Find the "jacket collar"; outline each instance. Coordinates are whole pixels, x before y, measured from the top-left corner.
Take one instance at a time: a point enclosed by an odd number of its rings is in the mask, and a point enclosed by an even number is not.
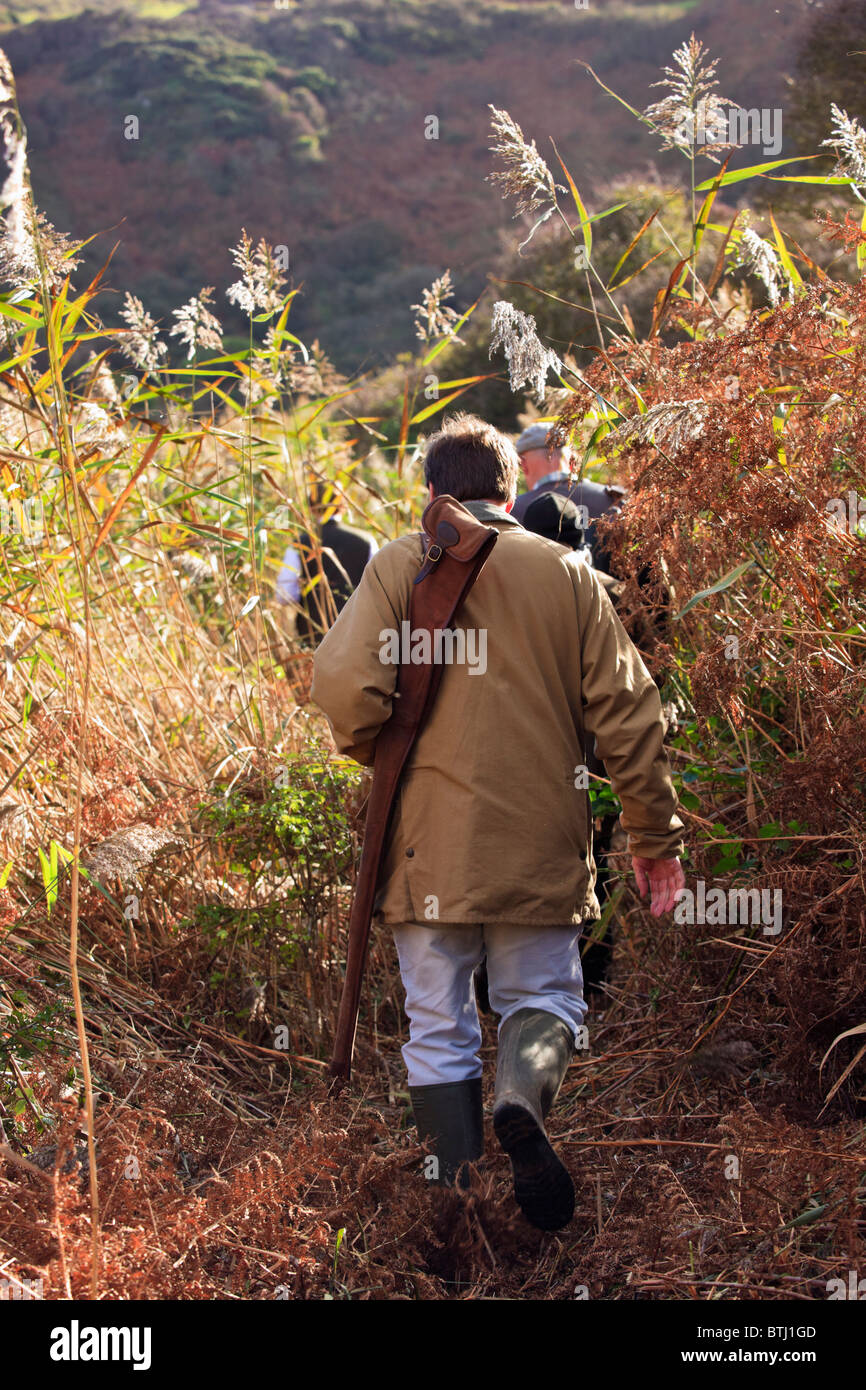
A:
[[[462,501],[461,505],[479,521],[489,524],[503,524],[521,527],[521,523],[501,507],[485,500]]]
[[[533,492],[543,487],[548,484],[570,480],[570,475],[567,471],[559,470],[553,470],[539,479],[531,490]]]

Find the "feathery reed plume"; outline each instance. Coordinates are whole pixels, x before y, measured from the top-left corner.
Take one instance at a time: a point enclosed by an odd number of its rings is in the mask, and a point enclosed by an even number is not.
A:
[[[699,399],[683,401],[667,401],[652,406],[643,414],[635,416],[621,424],[612,433],[612,437],[625,444],[664,444],[670,453],[675,454],[684,446],[702,437],[710,403]]]
[[[98,400],[116,407],[121,406],[122,402],[114,377],[106,362],[105,357],[91,351],[88,358],[87,387],[89,394]]]
[[[831,107],[833,135],[823,141],[821,145],[833,147],[837,154],[837,163],[834,169],[834,175],[850,179],[851,183],[857,188],[866,186],[866,132],[856,118],[849,117],[846,111],[833,103]]]
[[[543,346],[537,335],[535,318],[517,309],[507,301],[498,301],[494,306],[491,325],[490,357],[497,348],[502,348],[509,368],[509,380],[512,391],[516,391],[525,385],[531,385],[539,399],[543,398],[548,370],[560,372],[563,364],[553,351]]]
[[[0,404],[0,443],[7,445],[16,450],[27,433],[27,420],[23,412],[15,407],[15,405]]]
[[[298,394],[311,397],[330,393],[344,379],[338,374],[316,338],[309,349],[307,359],[298,363],[290,371],[289,383],[290,389]]]
[[[127,442],[124,430],[103,406],[94,401],[87,400],[78,402],[75,407],[72,419],[74,434],[77,444],[105,449],[124,447]]]
[[[81,261],[71,254],[73,243],[63,234],[58,232],[41,212],[37,213],[33,200],[27,157],[27,138],[18,108],[14,76],[6,54],[0,49],[0,131],[8,172],[0,194],[0,201],[4,209],[0,239],[0,280],[17,288],[35,285],[41,278],[40,255],[49,291],[59,290],[67,276]]]
[[[692,33],[689,41],[673,52],[675,67],[665,66],[665,79],[651,85],[655,87],[668,87],[668,94],[662,100],[647,107],[643,113],[644,118],[655,126],[663,137],[662,149],[678,148],[689,153],[695,150],[719,161],[715,152],[734,147],[721,137],[729,128],[724,107],[735,103],[714,91],[718,84],[715,75],[718,60],[709,61],[703,45]]]
[[[432,287],[422,290],[421,303],[411,305],[410,309],[416,311],[415,324],[417,337],[423,341],[447,337],[458,343],[464,342],[453,329],[460,317],[454,308],[444,303],[446,299],[453,298],[454,292],[450,270],[446,270],[443,275],[434,280]]]
[[[150,315],[146,312],[140,299],[126,292],[120,316],[128,326],[129,331],[124,333],[120,340],[121,350],[145,374],[156,371],[160,364],[160,358],[166,354],[168,345],[158,340],[158,331],[156,323]]]
[[[4,50],[0,49],[0,104],[5,110],[15,103],[16,98],[14,77],[9,60]],[[6,118],[0,115],[0,119]]]
[[[103,883],[118,879],[123,883],[140,886],[140,871],[150,863],[159,852],[170,845],[179,843],[176,835],[166,830],[142,823],[119,830],[90,850],[84,862],[91,877]]]
[[[168,557],[172,565],[188,579],[192,587],[199,587],[217,576],[217,567],[216,558],[210,554],[206,556],[193,549],[169,551]]]
[[[487,181],[501,185],[504,197],[513,196],[517,199],[517,215],[545,209],[544,218],[550,216],[557,204],[557,190],[563,187],[556,184],[551,171],[538,151],[535,142],[527,143],[520,127],[507,112],[490,104],[492,134],[496,139],[489,149],[503,161],[504,168],[487,175]]]
[[[734,264],[755,275],[765,286],[770,304],[774,308],[779,304],[783,291],[790,292],[790,282],[772,245],[760,236],[746,222],[743,226],[739,243],[736,249]]]
[[[284,338],[272,324],[266,332],[261,350],[254,350],[252,358],[252,371],[240,375],[239,386],[241,394],[247,403],[254,403],[292,389],[296,371],[297,350],[290,341],[283,347]]]
[[[278,264],[272,247],[262,238],[255,248],[245,229],[242,229],[240,241],[230,252],[234,264],[241,272],[241,279],[232,284],[226,292],[227,300],[236,303],[245,315],[258,312],[273,313],[282,307],[282,289],[286,278]]]
[[[191,360],[195,355],[196,349],[200,347],[206,350],[217,351],[222,350],[222,331],[221,324],[208,307],[213,298],[214,287],[203,287],[198,296],[193,296],[181,307],[172,311],[173,317],[178,321],[169,331],[169,336],[178,336],[188,349],[187,360]]]

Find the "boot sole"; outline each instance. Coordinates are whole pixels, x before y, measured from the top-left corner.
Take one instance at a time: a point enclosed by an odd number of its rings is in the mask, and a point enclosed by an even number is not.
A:
[[[497,1140],[511,1160],[515,1199],[527,1220],[538,1229],[549,1231],[561,1229],[571,1221],[575,1206],[575,1191],[571,1177],[551,1146],[543,1130],[525,1107],[516,1103],[504,1102],[494,1110],[493,1122]]]

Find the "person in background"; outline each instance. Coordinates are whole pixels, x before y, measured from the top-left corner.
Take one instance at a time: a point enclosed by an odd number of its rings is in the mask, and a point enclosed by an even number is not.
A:
[[[593,567],[593,558],[587,542],[582,516],[576,504],[567,496],[555,491],[540,491],[538,495],[525,510],[523,521],[525,529],[570,548],[585,563]],[[608,975],[612,949],[609,925],[601,937],[594,939],[591,924],[585,930],[585,939],[590,938],[581,950],[585,992],[600,992]],[[597,815],[594,824],[594,852],[598,871],[596,894],[601,911],[607,902],[613,872],[607,862],[617,821],[616,814]],[[586,765],[591,778],[607,778],[603,761],[596,755],[594,738],[586,749]],[[602,571],[595,570],[598,580],[615,607],[623,588],[623,584]],[[481,1002],[485,1000],[486,979],[480,969],[476,978],[476,992]]]
[[[286,548],[276,586],[276,597],[279,602],[294,605],[296,610],[296,633],[298,637],[317,640],[332,624],[358,585],[366,565],[379,548],[371,534],[345,522],[345,507],[335,487],[329,483],[315,482],[310,491],[310,510],[317,524],[317,539],[303,531],[296,544]]]
[[[624,596],[625,584],[612,576],[609,550],[596,533],[595,522],[599,516],[621,513],[627,490],[617,485],[574,480],[568,470],[574,453],[569,447],[548,449],[547,443],[554,422],[538,422],[528,427],[519,437],[515,444],[530,490],[517,496],[513,513],[529,530],[569,545],[584,559],[590,562],[612,602],[618,607]],[[651,567],[644,563],[635,577],[647,604],[644,614],[631,620],[631,636],[643,656],[649,657],[657,641],[668,640],[670,616],[670,593],[667,587],[653,594]],[[551,530],[562,523],[551,499],[566,498],[577,507],[578,525],[583,528],[583,541],[577,545],[566,534],[561,537]]]
[[[542,421],[531,424],[516,440],[515,447],[521,462],[528,490],[517,496],[512,515],[524,525],[527,509],[543,495],[550,492],[570,498],[578,508],[584,524],[586,543],[592,552],[594,568],[606,574],[610,573],[609,557],[596,536],[594,522],[600,516],[619,508],[626,494],[620,486],[599,484],[586,480],[577,481],[572,478],[570,469],[573,453],[569,446],[548,448],[549,435],[553,427],[553,421]]]
[[[584,524],[584,518],[575,502],[565,495],[554,491],[541,491],[525,510],[522,523],[527,530],[567,546],[575,552],[580,560],[595,568],[592,551],[587,538],[587,528]],[[615,604],[622,591],[623,584],[602,570],[596,570],[597,575],[602,586]]]

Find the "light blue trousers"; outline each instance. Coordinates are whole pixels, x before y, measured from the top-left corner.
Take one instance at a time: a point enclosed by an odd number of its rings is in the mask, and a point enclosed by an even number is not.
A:
[[[476,925],[411,923],[393,927],[406,997],[405,1007],[410,1026],[410,1040],[402,1049],[410,1085],[429,1085],[480,1077],[482,1070],[480,1057],[481,1031],[471,977],[486,951],[490,1005],[502,1022],[517,1010],[528,1007],[542,1009],[564,1020],[577,1034],[586,1013],[579,945],[581,928],[508,924]]]

